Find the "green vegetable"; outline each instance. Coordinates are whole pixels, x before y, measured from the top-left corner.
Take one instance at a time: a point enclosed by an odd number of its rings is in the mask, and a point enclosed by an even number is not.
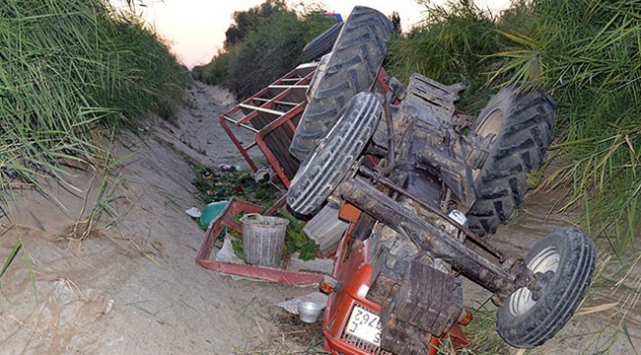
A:
[[[228,200],[232,197],[242,196],[243,200],[268,207],[272,205],[282,196],[282,192],[273,185],[256,183],[250,173],[238,171],[233,169],[223,172],[213,168],[201,167],[196,170],[196,176],[191,182],[198,190],[197,196],[207,204],[215,201]],[[287,229],[284,246],[284,251],[291,253],[300,252],[299,259],[304,260],[314,260],[320,247],[303,233],[305,223],[298,220],[288,213],[280,210],[276,216],[288,219],[290,223]],[[238,257],[243,258],[242,234],[231,230],[227,232],[232,238],[232,248]],[[233,217],[234,222],[241,224],[240,220],[245,213],[241,213]],[[242,188],[242,194],[237,191]]]

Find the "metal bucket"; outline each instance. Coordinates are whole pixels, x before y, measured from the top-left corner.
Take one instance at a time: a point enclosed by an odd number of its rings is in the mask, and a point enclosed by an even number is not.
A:
[[[245,215],[240,219],[243,226],[243,251],[245,258],[245,262],[251,265],[255,265],[273,267],[279,267],[281,264],[281,260],[287,227],[289,223],[288,219],[264,216],[254,213]]]
[[[306,323],[315,323],[320,315],[321,312],[325,306],[314,302],[305,301],[298,304],[298,309],[300,320]]]

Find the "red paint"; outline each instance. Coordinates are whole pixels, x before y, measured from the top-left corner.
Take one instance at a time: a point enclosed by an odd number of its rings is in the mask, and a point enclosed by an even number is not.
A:
[[[274,268],[209,260],[211,254],[215,243],[224,228],[229,228],[242,234],[242,225],[234,222],[233,218],[241,213],[260,213],[264,211],[264,208],[258,205],[233,198],[231,198],[219,216],[216,217],[210,224],[204,237],[195,261],[201,266],[209,270],[275,282],[302,285],[310,285],[319,284],[323,279],[323,275],[318,273],[295,271],[286,270],[290,259],[290,254],[285,255],[281,268]],[[273,208],[264,213],[267,215],[275,213],[278,210]],[[284,200],[279,202],[281,206]]]
[[[254,172],[258,171],[258,166],[248,154],[248,150],[258,146],[279,178],[288,189],[290,181],[281,165],[265,142],[265,137],[284,125],[293,134],[296,126],[293,121],[301,115],[306,105],[305,95],[293,95],[294,91],[293,87],[308,86],[313,77],[315,69],[303,77],[298,77],[298,67],[270,85],[286,85],[292,87],[284,90],[271,98],[269,86],[263,89],[253,96],[245,100],[240,105],[254,105],[256,109],[247,113],[236,121],[230,118],[239,112],[245,112],[239,104],[231,110],[220,116],[220,123],[236,147]],[[244,147],[235,136],[230,127],[230,123],[238,127],[245,125],[251,126],[251,121],[259,116],[259,109],[267,109],[276,111],[278,101],[285,101],[292,103],[287,110],[279,111],[281,115],[256,132],[255,140]],[[257,106],[255,102],[262,102]]]

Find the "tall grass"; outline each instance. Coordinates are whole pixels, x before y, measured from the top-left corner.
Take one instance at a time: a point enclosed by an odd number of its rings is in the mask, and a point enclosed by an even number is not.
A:
[[[615,239],[613,244],[618,251],[634,242],[641,230],[641,164],[641,56],[641,3],[637,0],[624,0],[604,2],[588,0],[535,0],[512,9],[511,18],[522,25],[510,24],[510,31],[504,33],[510,47],[497,55],[506,59],[498,75],[511,74],[512,80],[532,79],[551,90],[559,103],[560,115],[559,137],[563,139],[557,146],[562,156],[563,166],[552,178],[572,185],[568,207],[579,205],[585,212],[582,221],[592,234]]]
[[[61,162],[100,158],[102,152],[93,142],[100,127],[128,124],[152,110],[168,116],[180,99],[187,77],[165,45],[134,16],[126,13],[117,13],[103,0],[9,0],[0,2],[0,115],[0,199],[5,202],[9,195],[12,181],[19,180],[35,183],[39,175],[62,176]],[[8,213],[5,203],[0,202],[1,212]]]
[[[228,75],[225,81],[227,87],[238,96],[245,97],[252,95],[265,86],[294,68],[302,61],[300,54],[305,44],[304,39],[305,26],[300,22],[295,12],[284,9],[273,14],[268,21],[253,31],[249,32],[240,45],[240,49],[234,59],[229,62]]]

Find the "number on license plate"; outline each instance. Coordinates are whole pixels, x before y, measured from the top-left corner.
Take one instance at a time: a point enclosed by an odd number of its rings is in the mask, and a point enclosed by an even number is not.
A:
[[[380,340],[382,327],[379,315],[369,311],[355,304],[346,327],[345,332],[380,347]]]

